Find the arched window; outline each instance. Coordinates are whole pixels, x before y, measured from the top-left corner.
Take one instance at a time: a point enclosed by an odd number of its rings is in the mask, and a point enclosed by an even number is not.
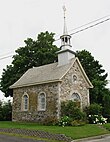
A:
[[[45,111],[46,109],[46,94],[44,93],[40,93],[38,96],[38,110],[41,111]]]
[[[72,77],[73,82],[76,82],[77,81],[77,77],[78,76],[74,75]]]
[[[78,93],[73,93],[71,97],[74,102],[80,102],[81,100],[81,99]]]
[[[24,93],[22,100],[22,110],[24,111],[28,111],[29,102],[29,98],[27,93]]]

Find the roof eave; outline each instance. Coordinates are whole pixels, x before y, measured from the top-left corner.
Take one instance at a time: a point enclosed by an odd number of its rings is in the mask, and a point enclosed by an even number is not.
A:
[[[49,81],[45,81],[32,83],[19,85],[13,85],[8,88],[13,89],[19,88],[32,86],[44,84],[53,83],[58,82],[62,82],[62,80],[51,80]]]
[[[88,86],[88,88],[93,88],[93,86],[91,82],[85,72],[78,58],[76,56],[76,59],[81,69],[83,74],[84,74],[86,82],[87,82]]]

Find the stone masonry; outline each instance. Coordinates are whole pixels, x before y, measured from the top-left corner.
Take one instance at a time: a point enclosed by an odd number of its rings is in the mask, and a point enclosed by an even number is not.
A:
[[[50,84],[46,84],[34,86],[27,87],[14,89],[13,98],[13,118],[12,116],[13,121],[33,121],[40,122],[46,119],[46,117],[52,117],[57,118],[58,108],[58,83],[52,83]],[[46,94],[46,111],[38,111],[38,94],[41,92],[45,92]],[[22,97],[24,93],[25,91],[29,96],[29,110],[27,111],[22,111]]]
[[[45,119],[49,117],[57,119],[59,119],[60,115],[60,105],[62,101],[70,100],[72,99],[71,96],[74,92],[78,93],[81,99],[80,105],[81,103],[81,108],[83,109],[84,107],[89,105],[89,90],[86,82],[79,66],[77,62],[75,62],[71,68],[68,71],[62,78],[60,82],[52,83],[48,83],[26,87],[16,88],[18,89],[13,89],[13,115],[12,117],[13,121],[26,121],[41,122],[45,121]],[[41,92],[45,92],[46,96],[46,110],[44,111],[38,111],[38,94]],[[29,98],[29,107],[28,111],[22,111],[22,97],[25,92],[28,94]],[[77,75],[77,79],[74,83],[73,79],[73,75]]]
[[[68,72],[62,79],[61,88],[60,97],[61,101],[71,100],[72,99],[71,96],[73,93],[78,93],[80,95],[81,101],[81,108],[86,108],[84,107],[89,106],[90,102],[89,101],[89,90],[87,85],[85,81],[82,73],[76,61],[75,63]],[[77,79],[74,83],[72,76],[75,75],[77,76]]]

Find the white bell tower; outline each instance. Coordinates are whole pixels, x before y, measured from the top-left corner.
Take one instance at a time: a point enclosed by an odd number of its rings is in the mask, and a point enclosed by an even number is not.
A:
[[[64,16],[64,24],[63,35],[60,37],[61,41],[61,48],[60,46],[61,50],[57,52],[58,54],[58,64],[59,66],[69,63],[69,60],[75,57],[75,53],[72,49],[72,47],[70,41],[71,37],[72,36],[68,35],[66,23],[66,10],[65,6],[63,6]]]

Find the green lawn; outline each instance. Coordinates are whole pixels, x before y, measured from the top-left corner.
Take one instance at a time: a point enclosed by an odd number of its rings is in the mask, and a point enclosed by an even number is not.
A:
[[[89,124],[82,126],[75,127],[69,126],[70,127],[65,126],[67,127],[53,126],[45,126],[39,125],[35,123],[28,123],[8,122],[0,121],[0,128],[12,128],[27,129],[41,130],[46,131],[52,133],[65,134],[65,135],[70,137],[74,139],[76,139],[88,137],[99,135],[110,133],[105,129],[100,128],[98,125]],[[110,123],[109,126],[110,128]]]
[[[103,127],[107,129],[109,132],[110,130],[110,123],[106,123],[108,124],[104,124]]]

